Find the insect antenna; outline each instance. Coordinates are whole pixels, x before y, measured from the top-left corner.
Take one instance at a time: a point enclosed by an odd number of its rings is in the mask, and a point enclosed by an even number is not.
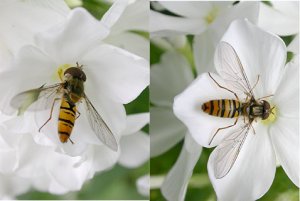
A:
[[[81,71],[83,69],[83,65],[79,65],[78,61],[77,63],[76,61],[77,69],[78,67]]]

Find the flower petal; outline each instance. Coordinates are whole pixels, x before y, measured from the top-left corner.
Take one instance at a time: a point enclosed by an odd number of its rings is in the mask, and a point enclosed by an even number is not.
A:
[[[85,72],[87,76],[95,85],[90,87],[92,88],[97,85],[98,90],[101,91],[101,96],[104,96],[116,102],[125,104],[130,102],[136,98],[149,83],[149,71],[148,62],[144,59],[130,53],[119,48],[108,45],[100,45],[93,49],[88,52],[82,59],[82,63],[87,66]]]
[[[218,200],[229,200],[233,201],[248,200],[256,200],[263,196],[269,189],[274,179],[276,168],[276,160],[274,151],[273,151],[271,142],[267,131],[267,127],[261,124],[253,125],[255,130],[255,135],[251,128],[237,158],[233,166],[227,175],[220,179],[215,178],[214,174],[216,151],[213,151],[209,158],[208,165],[208,173],[217,195]]]
[[[144,196],[149,196],[150,186],[150,177],[149,175],[145,175],[141,177],[137,180],[136,185],[139,193]]]
[[[151,33],[151,36],[159,35],[162,36],[168,36],[176,34],[198,34],[202,32],[206,29],[206,24],[204,20],[200,19],[195,19],[176,17],[164,15],[157,12],[151,11],[150,12],[150,20],[149,29]]]
[[[221,13],[216,19],[213,23],[206,31],[199,35],[195,36],[193,44],[195,63],[197,70],[198,74],[205,72],[213,72],[213,58],[215,49],[218,43],[226,30],[232,21],[236,19],[241,19],[246,18],[250,20],[251,22],[256,23],[259,9],[259,2],[241,2],[231,7],[226,9],[224,8]],[[219,4],[216,5],[220,6]]]
[[[0,76],[3,83],[0,86],[0,91],[4,96],[1,100],[1,111],[7,114],[11,114],[16,111],[15,108],[10,107],[10,101],[12,97],[21,92],[27,90],[37,88],[41,86],[46,83],[51,85],[53,82],[52,78],[53,72],[53,67],[55,63],[48,59],[47,56],[34,46],[29,45],[27,46],[23,46],[15,57],[15,61],[12,67],[8,70],[0,74]]]
[[[299,56],[296,56],[295,58],[286,65],[284,74],[283,76],[289,79],[282,79],[274,95],[274,97],[272,101],[276,108],[277,115],[281,117],[292,118],[299,118],[299,113],[297,109],[295,108],[299,108]]]
[[[53,1],[49,0],[41,1],[15,1],[5,0],[0,2],[0,33],[1,43],[5,44],[13,55],[24,45],[33,43],[33,38],[36,33],[43,31],[51,26],[59,23],[65,19],[70,9],[68,7],[64,1]]]
[[[173,106],[173,110],[176,116],[188,127],[189,131],[196,142],[202,146],[211,147],[216,145],[234,128],[230,128],[222,130],[214,139],[210,145],[209,143],[213,136],[216,132],[218,128],[226,127],[234,123],[235,119],[227,118],[222,118],[209,115],[203,112],[201,108],[203,103],[211,100],[222,99],[235,99],[233,94],[217,86],[208,73],[204,73],[197,77],[197,79],[192,82],[188,88],[180,94],[175,97]],[[227,86],[221,78],[215,74],[211,73],[211,75],[220,85],[225,87]],[[240,121],[236,124],[238,125]]]
[[[148,52],[150,51],[149,44],[149,40],[137,34],[129,32],[124,32],[119,34],[109,35],[105,40],[105,42],[116,46],[126,50],[137,55],[149,60],[150,53]]]
[[[235,50],[242,64],[251,86],[250,87],[254,86],[259,76],[259,82],[253,90],[254,95],[258,98],[268,95],[274,94],[275,91],[282,76],[284,67],[286,60],[286,47],[283,41],[279,37],[264,31],[250,23],[248,20],[237,20],[232,23],[223,37],[222,41],[228,42]],[[224,71],[231,75],[229,65],[221,65],[221,60],[218,56],[219,52],[216,50],[215,61],[216,69],[219,74],[224,77]]]
[[[141,165],[147,161],[150,157],[150,136],[143,132],[138,132],[131,135],[124,136],[120,139],[120,143],[121,155],[120,153],[119,163],[124,166],[130,168],[135,168]]]
[[[144,22],[149,22],[149,15],[148,10],[150,6],[148,1],[144,0],[138,0],[128,5],[122,15],[112,28],[112,33],[113,35],[117,33],[128,31],[137,30],[144,31],[148,31],[148,24]]]
[[[128,0],[116,0],[110,8],[104,15],[101,20],[101,21],[107,28],[111,28],[117,22],[124,11],[128,3]]]
[[[299,152],[299,126],[298,119],[293,119],[281,117],[278,117],[270,129],[270,134],[272,141],[276,154],[277,159],[293,183],[299,187],[299,157],[296,157]]]
[[[84,9],[80,8],[76,8],[71,11],[67,19],[61,23],[57,25],[53,26],[46,31],[40,33],[36,36],[35,41],[38,47],[40,47],[45,52],[47,52],[50,57],[59,64],[74,64],[79,61],[83,53],[84,53],[108,35],[109,31],[103,24],[96,19],[88,12]]]
[[[166,52],[161,58],[160,64],[156,64],[151,67],[151,75],[150,98],[153,103],[162,106],[172,106],[172,103],[175,96],[176,95],[183,90],[190,84],[193,79],[193,74],[190,66],[186,60],[182,55],[175,52]]]
[[[174,165],[168,174],[163,183],[161,189],[162,193],[167,200],[173,200],[182,201],[184,200],[189,180],[192,175],[195,166],[200,156],[202,149],[202,147],[197,144],[192,138],[188,132],[185,138],[185,142],[179,157]]]
[[[138,113],[136,114],[128,115],[127,118],[126,128],[122,133],[122,135],[128,135],[133,134],[139,131],[140,130],[150,122],[150,114],[148,113]]]
[[[186,127],[176,118],[171,110],[172,109],[164,108],[151,107],[150,112],[151,119],[150,128],[150,133],[151,143],[150,141],[151,150],[150,148],[151,153],[151,157],[154,157],[163,153],[167,151],[181,140],[182,140],[186,132]]]
[[[263,4],[265,3],[260,3],[260,8],[258,25],[261,27],[266,30],[282,36],[291,35],[295,34],[299,32],[299,2],[272,2],[273,7]]]

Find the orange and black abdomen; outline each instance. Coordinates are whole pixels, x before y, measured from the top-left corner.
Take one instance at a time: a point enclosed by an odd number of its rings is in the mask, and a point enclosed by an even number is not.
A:
[[[203,103],[202,108],[203,111],[208,114],[214,116],[225,118],[231,118],[238,117],[242,112],[242,105],[239,101],[231,99],[220,99],[218,100],[211,100],[207,102]]]
[[[60,108],[58,124],[58,131],[59,137],[61,142],[66,143],[68,140],[71,134],[72,130],[73,129],[76,117],[76,105],[67,100],[64,96],[62,99],[62,100]]]

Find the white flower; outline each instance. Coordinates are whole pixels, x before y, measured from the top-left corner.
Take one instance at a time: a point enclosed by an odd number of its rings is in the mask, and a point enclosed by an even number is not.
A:
[[[193,50],[196,68],[198,74],[213,70],[213,55],[217,44],[228,27],[231,22],[236,19],[241,19],[248,18],[251,22],[256,23],[258,18],[259,6],[259,2],[241,2],[233,6],[231,2],[169,2],[163,1],[159,3],[170,11],[181,17],[175,17],[162,14],[154,11],[150,11],[150,26],[151,36],[171,36],[175,34],[191,34],[195,35],[193,42]]]
[[[16,5],[7,0],[5,6],[10,6],[10,13],[6,13],[5,19],[11,19],[10,23],[15,25],[14,30],[22,29],[22,24],[18,24],[18,19],[26,21],[29,26],[24,28],[24,35],[28,37],[23,41],[21,35],[10,35],[9,31],[2,35],[11,40],[5,40],[6,48],[11,54],[9,64],[0,75],[2,80],[0,90],[3,95],[0,101],[0,107],[2,111],[9,113],[15,110],[9,106],[10,98],[22,91],[39,87],[46,83],[46,86],[55,83],[60,83],[59,73],[68,67],[73,66],[78,62],[84,65],[83,70],[87,76],[87,80],[85,84],[85,92],[112,131],[116,136],[117,140],[121,139],[120,145],[124,144],[121,137],[126,126],[126,114],[123,104],[133,101],[149,83],[149,68],[146,60],[117,47],[103,43],[103,40],[110,34],[110,27],[114,25],[125,8],[127,2],[122,0],[116,2],[101,21],[95,20],[85,9],[78,8],[71,11],[67,11],[58,19],[46,13],[45,21],[41,20],[43,9],[39,12],[40,7],[47,9],[48,4],[44,4],[37,0],[31,3],[16,1]],[[47,120],[50,114],[50,110],[30,112],[25,112],[24,116],[12,118],[4,123],[5,129],[0,134],[7,136],[6,133],[12,132],[12,136],[19,140],[9,140],[9,149],[14,157],[10,158],[11,167],[4,171],[10,171],[23,178],[29,178],[36,189],[58,194],[80,189],[84,181],[92,177],[96,171],[101,171],[111,167],[118,162],[121,151],[116,152],[104,145],[97,139],[88,122],[85,110],[79,103],[78,109],[82,114],[76,121],[71,138],[76,143],[72,145],[69,141],[66,145],[59,142],[57,132],[58,105],[54,108],[52,120],[42,129],[41,133],[38,132],[39,127]],[[141,151],[139,159],[130,161],[129,165],[136,166],[144,162],[148,151],[143,149],[148,138],[139,134],[135,136],[143,143],[137,150]],[[9,18],[11,13],[17,15],[16,19]],[[21,10],[25,7],[29,11],[24,14]],[[9,43],[14,39],[19,43]],[[37,14],[30,17],[31,11]],[[30,26],[31,21],[35,28]],[[52,21],[49,25],[47,20]],[[124,133],[130,137],[129,133]]]
[[[139,114],[129,115],[127,119],[127,125],[126,129],[122,132],[122,136],[120,140],[120,145],[121,153],[119,159],[119,163],[124,166],[130,168],[134,168],[139,166],[146,162],[150,157],[150,139],[149,135],[140,130],[149,123],[150,119],[149,113],[141,113]]]
[[[271,1],[272,6],[267,5],[264,3],[260,3],[260,7],[258,25],[259,26],[264,29],[268,31],[272,32],[281,36],[293,35],[299,33],[299,2],[297,1]]]
[[[149,16],[148,12],[149,6],[149,2],[146,0],[139,0],[133,2],[128,5],[116,23],[112,26],[110,35],[105,39],[105,43],[106,42],[119,47],[127,50],[148,60],[149,60],[149,41],[146,37],[139,34],[132,32],[136,31],[148,33],[148,26]]]
[[[218,146],[211,154],[208,164],[208,172],[219,200],[254,200],[259,198],[267,192],[271,185],[275,175],[277,158],[290,179],[299,187],[299,158],[295,156],[299,151],[299,116],[298,112],[299,106],[299,88],[298,81],[299,67],[297,61],[290,63],[285,67],[286,57],[286,47],[282,40],[276,36],[263,31],[246,20],[237,20],[232,23],[222,39],[233,47],[241,61],[251,86],[254,85],[259,74],[259,80],[253,91],[256,98],[274,95],[265,99],[275,108],[275,114],[264,121],[258,120],[253,122],[245,141],[235,162],[228,174],[222,178],[217,179],[214,170],[216,163],[215,159],[218,150],[228,142],[240,126],[244,124],[243,119],[239,119],[238,124],[217,134],[210,145],[210,141],[217,129],[233,124],[236,119],[221,118],[208,115],[202,111],[201,106],[204,102],[215,99],[236,99],[233,94],[217,86],[207,73],[201,75],[183,92],[176,97],[174,103],[174,111],[176,115],[188,128],[195,141],[201,145],[207,147]],[[218,45],[215,57],[216,70],[220,75],[210,73],[220,85],[235,91],[237,85],[236,82],[230,82],[230,76],[234,76],[228,63],[233,61],[221,61],[223,53]],[[244,101],[245,95],[242,90],[237,90],[240,100]]]
[[[145,175],[141,177],[137,180],[136,185],[139,193],[144,196],[147,197],[149,197],[150,185],[150,175]]]
[[[172,102],[175,96],[190,84],[193,79],[193,74],[190,66],[183,56],[173,50],[165,53],[162,55],[160,63],[156,64],[151,67],[151,78],[150,95],[151,101],[155,106],[150,108],[151,117],[150,132],[151,138],[151,156],[153,157],[164,153],[184,138],[184,145],[177,161],[165,179],[161,187],[162,193],[167,200],[184,200],[189,179],[192,175],[194,167],[200,156],[201,152],[201,146],[194,142],[186,128],[174,115],[172,111]]]

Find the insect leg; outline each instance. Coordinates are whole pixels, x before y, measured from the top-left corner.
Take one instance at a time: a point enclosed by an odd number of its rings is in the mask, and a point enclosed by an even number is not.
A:
[[[237,117],[234,123],[233,125],[232,123],[232,125],[220,128],[218,128],[218,129],[214,134],[209,143],[209,146],[211,144],[217,133],[221,130],[229,128],[235,126],[238,120],[238,117]]]
[[[46,122],[39,128],[39,133],[43,127],[51,120],[54,106],[56,101],[61,99],[59,98],[55,98],[52,105],[51,109],[50,116]]]
[[[234,95],[239,102],[239,99],[236,93],[229,89],[220,85],[211,75],[212,74],[208,73],[210,77],[219,87],[228,91],[234,94]]]
[[[72,144],[74,144],[74,143],[71,139],[70,137],[69,139]]]
[[[273,94],[271,95],[265,96],[258,99],[257,100],[265,99],[266,98],[274,96]]]
[[[78,111],[77,110],[78,116],[76,118],[77,120],[80,116],[82,114]]]
[[[253,87],[251,89],[249,93],[253,92],[253,90],[256,86],[258,83],[260,76],[261,75],[258,75],[257,80]]]

